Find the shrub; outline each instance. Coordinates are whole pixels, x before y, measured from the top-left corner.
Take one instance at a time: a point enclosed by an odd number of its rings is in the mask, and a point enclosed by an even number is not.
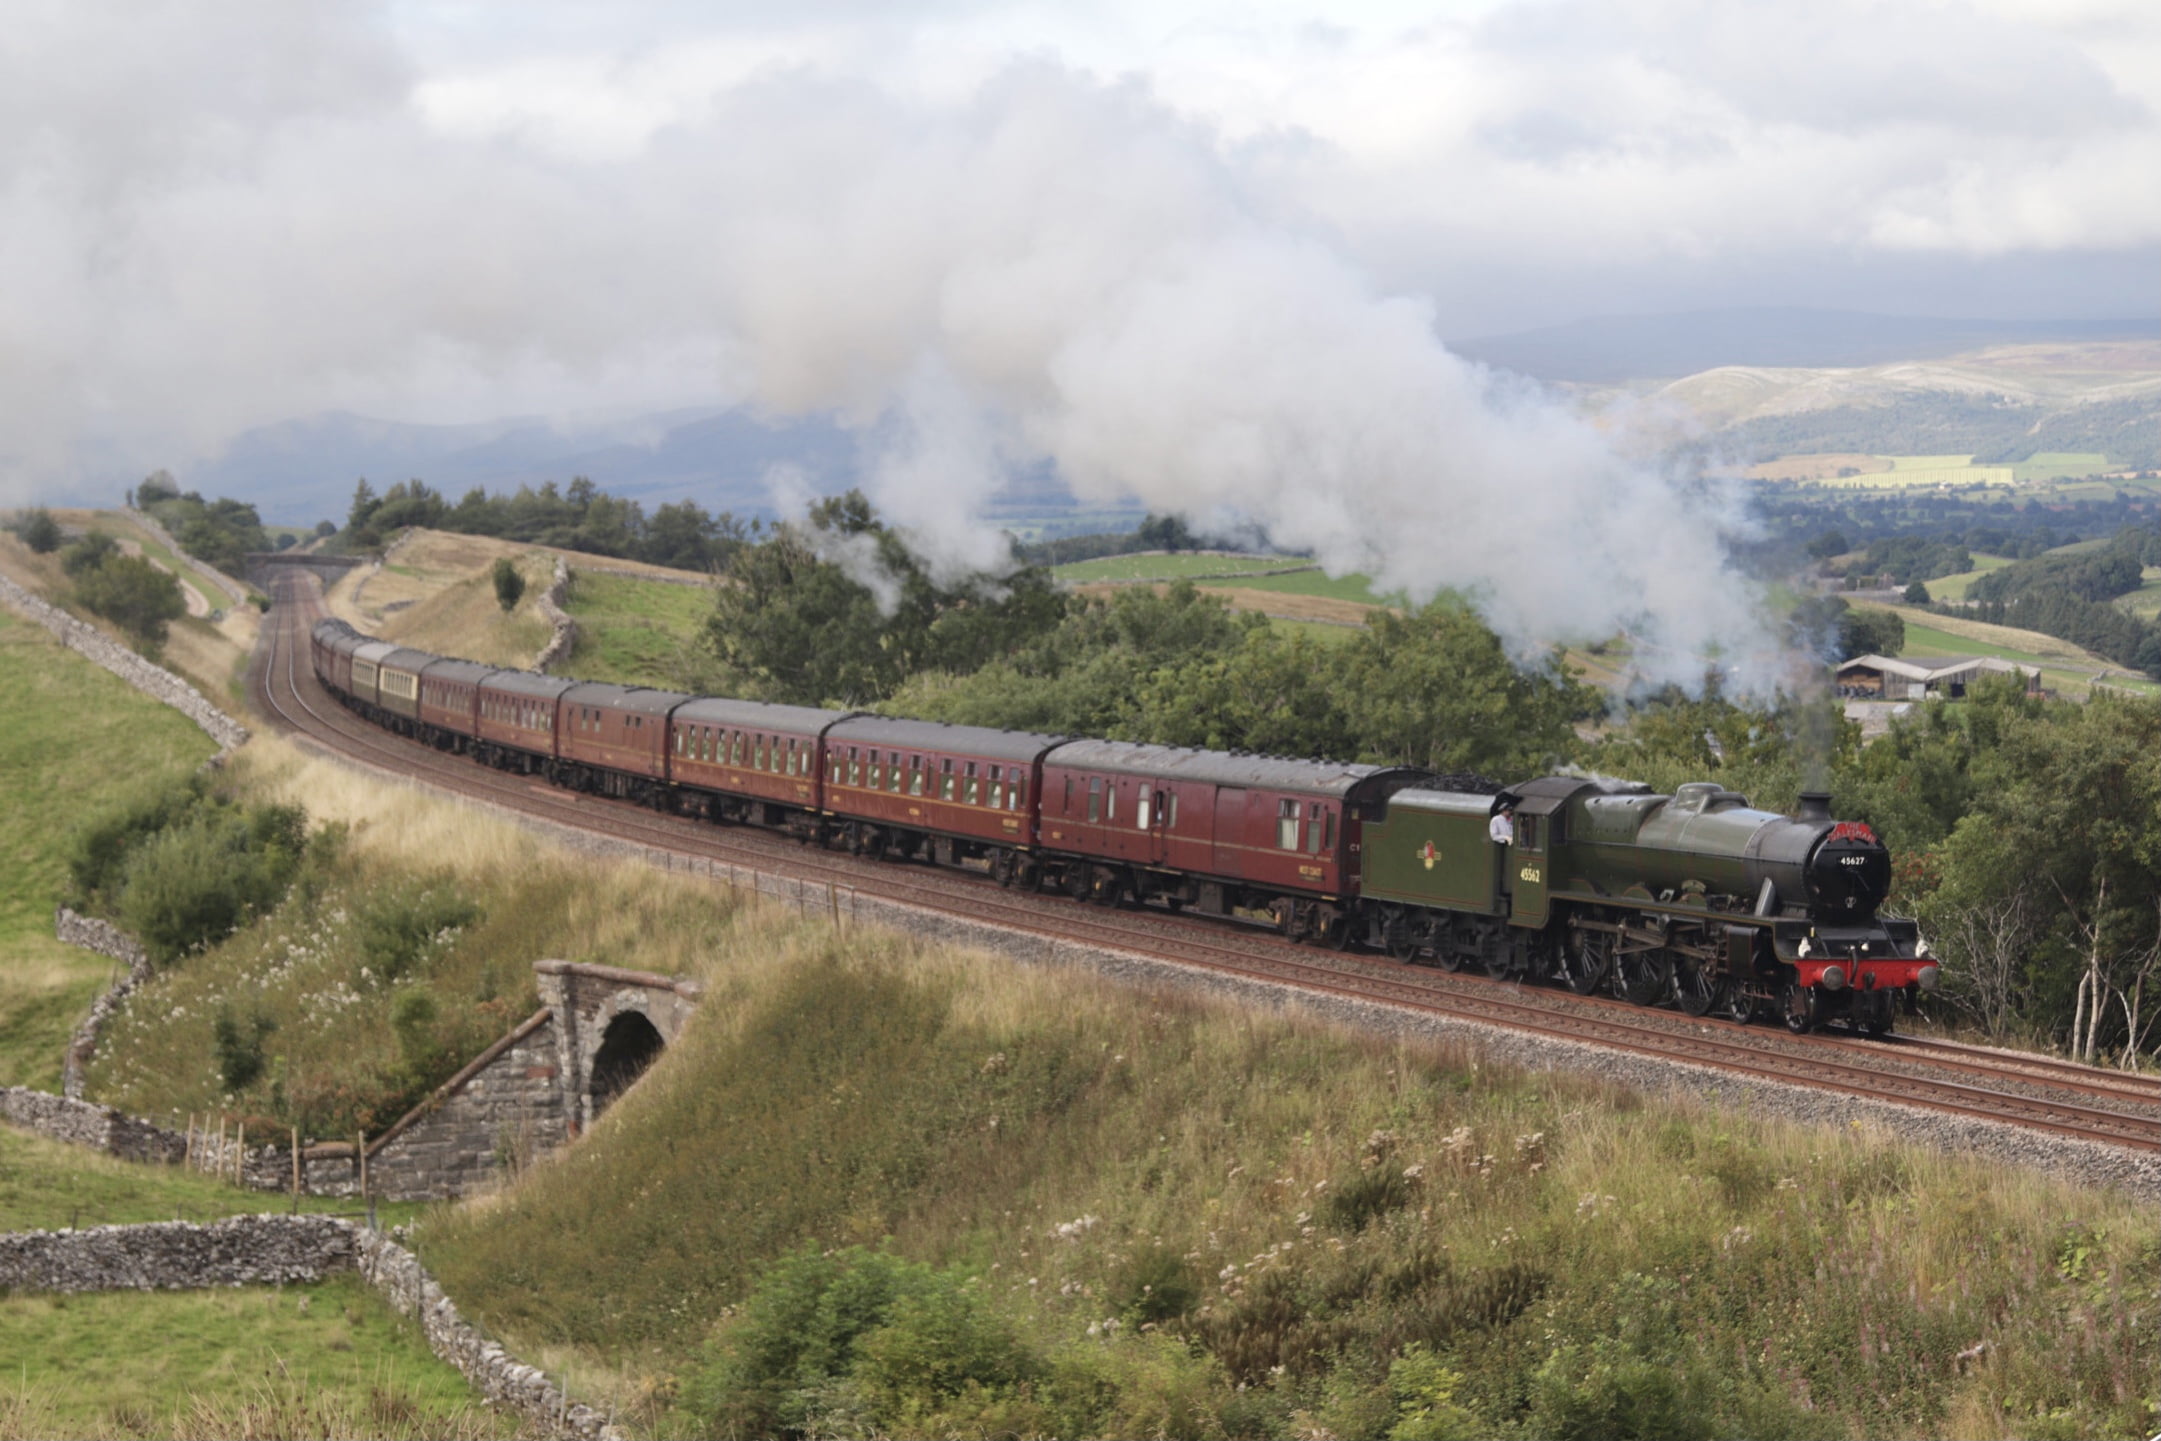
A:
[[[222,1006],[213,1024],[213,1040],[219,1076],[228,1092],[238,1092],[254,1081],[265,1069],[264,1043],[270,1033],[276,1029],[276,1021],[258,1011],[245,1019],[237,1018],[229,1007]]]
[[[392,984],[411,973],[435,946],[447,945],[456,932],[480,918],[480,908],[442,883],[392,887],[373,896],[358,915],[361,949],[369,979],[378,984]]]
[[[513,561],[506,556],[495,560],[492,572],[493,585],[499,605],[506,612],[513,610],[525,592],[526,582]]]
[[[1192,1311],[1201,1298],[1201,1285],[1193,1267],[1176,1252],[1159,1244],[1137,1250],[1126,1263],[1114,1286],[1113,1297],[1120,1315],[1134,1324],[1160,1323],[1181,1317]]]
[[[62,551],[62,568],[71,577],[80,577],[100,568],[109,560],[119,555],[119,548],[113,537],[102,531],[91,531]]]
[[[1040,1365],[959,1275],[858,1248],[823,1254],[807,1246],[773,1264],[734,1317],[723,1325],[705,1367],[685,1388],[684,1409],[704,1435],[921,1434],[975,1428],[925,1424],[947,1404],[963,1399],[978,1418],[1023,1379],[1040,1373]]]
[[[58,549],[62,539],[61,529],[48,510],[38,507],[28,512],[16,525],[17,532],[25,545],[35,553],[48,554]]]
[[[101,904],[110,907],[117,899],[122,871],[133,848],[193,813],[206,794],[205,781],[198,775],[129,797],[105,812],[93,816],[78,829],[69,842],[66,859],[69,879],[67,903],[80,910]]]
[[[303,856],[305,815],[298,807],[262,807],[243,812],[231,806],[201,810],[131,848],[121,875],[117,912],[121,924],[141,940],[154,963],[165,964],[218,941],[275,906],[285,893]]]

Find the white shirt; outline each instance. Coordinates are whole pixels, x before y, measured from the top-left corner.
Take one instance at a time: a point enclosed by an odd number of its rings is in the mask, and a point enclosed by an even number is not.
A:
[[[1495,812],[1489,821],[1489,837],[1494,843],[1504,845],[1512,844],[1514,837],[1514,829],[1511,815],[1507,811]]]

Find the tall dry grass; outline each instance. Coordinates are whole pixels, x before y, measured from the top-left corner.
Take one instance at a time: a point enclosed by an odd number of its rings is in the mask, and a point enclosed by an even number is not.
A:
[[[455,1294],[522,1347],[583,1356],[658,1420],[678,1384],[703,1373],[705,1351],[781,1257],[800,1247],[881,1247],[955,1271],[1059,1373],[1086,1370],[1097,1410],[1024,1411],[1046,1427],[1125,1435],[1171,1385],[1184,1399],[1180,1434],[1367,1435],[1409,1425],[1392,1363],[1437,1357],[1475,1434],[1647,1434],[1630,1426],[1798,1435],[2101,1434],[2142,1428],[2161,1383],[2161,1222],[2124,1198],[1905,1144],[1864,1127],[1800,1127],[1717,1102],[1653,1101],[1590,1081],[1497,1068],[1445,1047],[1381,1041],[1290,1017],[1135,993],[1097,980],[746,909],[722,936],[701,1015],[668,1056],[579,1146],[527,1172],[486,1206],[428,1220],[421,1249]],[[1186,1298],[1141,1339],[1152,1286]],[[1152,1348],[1166,1335],[1179,1342],[1171,1381]]]

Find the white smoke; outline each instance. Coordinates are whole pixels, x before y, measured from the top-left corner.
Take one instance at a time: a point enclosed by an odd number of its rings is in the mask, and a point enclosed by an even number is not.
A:
[[[1437,341],[1429,304],[1379,283],[1284,174],[1286,147],[1256,155],[1133,82],[1107,82],[1046,60],[1007,63],[954,99],[798,66],[755,68],[638,145],[580,155],[501,129],[452,134],[415,103],[415,78],[367,5],[295,7],[264,0],[165,10],[33,0],[27,30],[70,42],[0,49],[0,269],[0,501],[77,484],[110,496],[156,463],[179,468],[243,426],[331,407],[432,419],[471,418],[484,397],[516,396],[516,407],[741,401],[775,414],[834,413],[863,436],[873,497],[946,575],[996,559],[995,539],[971,520],[1010,474],[1051,463],[1086,497],[1262,525],[1273,539],[1420,599],[1448,587],[1472,595],[1517,652],[1628,631],[1646,680],[1696,684],[1714,654],[1747,686],[1775,680],[1775,646],[1721,539],[1743,526],[1735,495],[1632,463],[1564,405],[1455,357]],[[1494,224],[1480,191],[1431,186],[1451,204]],[[1524,241],[1546,254],[1557,226]]]

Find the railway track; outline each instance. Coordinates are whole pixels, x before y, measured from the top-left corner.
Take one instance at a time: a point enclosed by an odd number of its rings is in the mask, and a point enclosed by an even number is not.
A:
[[[2123,1075],[2053,1058],[1923,1038],[1877,1041],[1831,1033],[1796,1038],[1781,1030],[1634,1007],[1624,1002],[1397,965],[1377,958],[1298,947],[1266,932],[1157,911],[1114,910],[1006,890],[982,874],[866,860],[812,848],[761,830],[718,826],[568,791],[483,767],[388,733],[352,714],[318,685],[308,662],[307,631],[322,610],[314,577],[280,576],[249,677],[255,705],[272,724],[341,754],[461,796],[645,848],[669,864],[791,878],[799,890],[874,899],[1051,943],[1075,943],[1139,956],[1230,979],[1282,986],[1320,998],[1487,1026],[1866,1101],[1890,1101],[1943,1115],[2005,1124],[2161,1157],[2161,1079]]]

